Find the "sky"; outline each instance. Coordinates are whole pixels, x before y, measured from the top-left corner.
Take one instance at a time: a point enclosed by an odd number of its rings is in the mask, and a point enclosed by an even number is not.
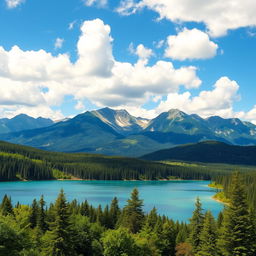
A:
[[[46,117],[56,120],[77,115],[85,111],[105,107],[117,109],[125,109],[134,116],[153,118],[165,111],[176,108],[190,114],[195,113],[205,118],[214,115],[230,118],[236,117],[256,124],[256,0],[250,0],[226,0],[71,0],[67,1],[55,0],[0,0],[0,118],[10,118],[20,113],[24,113],[34,117]]]

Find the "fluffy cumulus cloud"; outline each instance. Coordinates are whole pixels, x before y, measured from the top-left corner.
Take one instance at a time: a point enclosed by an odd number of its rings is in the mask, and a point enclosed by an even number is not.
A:
[[[156,108],[149,110],[147,110],[142,107],[138,107],[132,106],[127,109],[136,116],[142,115],[148,118],[153,118],[163,112],[168,111],[171,109],[178,109],[185,112],[189,114],[197,114],[205,118],[211,116],[217,115],[226,118],[236,117],[254,122],[256,125],[256,106],[248,112],[235,112],[233,108],[233,104],[240,99],[240,95],[238,94],[239,86],[235,80],[231,80],[227,77],[221,77],[213,86],[212,90],[205,91],[201,91],[198,96],[194,96],[188,91],[181,93],[176,92],[168,94],[166,98],[158,95],[152,98],[154,102],[158,103]]]
[[[10,117],[20,113],[26,113],[34,117],[41,116],[59,119],[63,117],[62,113],[56,109],[64,102],[66,96],[71,96],[76,102],[75,109],[82,111],[86,108],[82,102],[90,102],[99,107],[107,106],[117,108],[125,108],[133,114],[137,116],[153,117],[161,112],[175,107],[189,113],[197,113],[203,116],[220,115],[224,117],[239,116],[244,119],[256,120],[256,107],[247,113],[241,112],[237,113],[233,112],[233,103],[239,99],[238,93],[239,87],[237,83],[226,77],[220,78],[215,84],[213,89],[209,91],[202,91],[194,98],[188,90],[200,87],[202,81],[198,78],[196,66],[183,66],[176,68],[171,61],[159,60],[152,64],[149,60],[154,53],[152,49],[147,48],[141,44],[133,49],[138,59],[136,63],[122,62],[115,59],[112,52],[113,41],[110,27],[101,20],[97,19],[84,22],[81,27],[81,33],[77,45],[78,59],[73,63],[68,54],[60,54],[55,56],[43,50],[35,51],[25,51],[14,45],[8,52],[0,46],[0,116]],[[148,111],[142,106],[149,101],[153,101],[157,108]],[[181,87],[187,91],[184,93],[179,93]]]
[[[213,85],[213,90],[207,91],[201,91],[198,96],[192,97],[191,92],[185,92],[182,94],[174,93],[168,94],[167,99],[160,102],[156,110],[159,114],[160,112],[167,111],[171,108],[177,108],[187,113],[196,113],[203,117],[206,117],[214,115],[218,115],[224,117],[231,117],[234,115],[233,108],[233,103],[239,99],[238,90],[239,90],[239,86],[236,82],[231,80],[227,77],[222,77]]]
[[[204,59],[211,58],[215,56],[218,48],[218,45],[211,41],[210,42],[209,36],[205,33],[195,28],[191,30],[185,28],[184,30],[180,32],[176,35],[169,36],[167,40],[168,46],[165,52],[165,56],[171,58],[180,60],[191,59]]]
[[[65,96],[70,95],[77,101],[76,109],[83,109],[83,100],[88,100],[100,107],[102,106],[119,107],[124,105],[129,107],[142,105],[151,97],[155,95],[163,95],[177,92],[181,85],[188,89],[200,87],[201,82],[196,73],[196,68],[192,66],[188,66],[175,68],[171,62],[165,61],[158,61],[152,65],[148,65],[148,59],[154,54],[152,50],[140,44],[136,49],[136,53],[138,57],[138,61],[134,64],[117,61],[113,56],[112,51],[112,46],[113,40],[110,34],[111,30],[109,26],[105,24],[99,19],[86,21],[81,25],[81,33],[77,45],[78,58],[76,62],[72,63],[68,54],[60,54],[55,56],[43,50],[35,51],[24,51],[17,46],[13,46],[8,52],[0,46],[0,107],[2,110],[2,116],[14,114],[23,111],[34,116],[38,115],[59,118],[62,113],[52,110],[52,106],[57,106],[62,104]]]
[[[256,104],[252,109],[247,112],[242,111],[235,113],[235,115],[236,117],[244,120],[248,120],[255,124],[256,126]]]
[[[15,8],[21,4],[25,2],[25,0],[5,0],[7,7],[11,9],[14,8]]]
[[[124,15],[129,15],[134,13],[143,8],[147,8],[158,13],[160,19],[165,18],[177,23],[184,22],[200,22],[204,23],[212,36],[221,36],[226,34],[229,29],[236,29],[241,27],[254,26],[256,25],[256,18],[255,14],[256,10],[256,4],[255,0],[245,0],[241,2],[240,0],[206,0],[208,1],[200,0],[141,0],[137,1],[133,0],[123,0],[117,10],[120,13]]]

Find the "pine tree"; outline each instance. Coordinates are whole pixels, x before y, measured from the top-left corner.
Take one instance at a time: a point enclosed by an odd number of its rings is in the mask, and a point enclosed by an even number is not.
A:
[[[223,217],[223,212],[222,211],[218,214],[217,223],[217,228],[220,229],[221,228],[224,216]]]
[[[214,218],[209,210],[208,212],[206,212],[203,226],[202,230],[200,234],[200,243],[198,253],[197,251],[196,256],[217,256],[217,246],[216,248],[217,231],[216,224]]]
[[[81,204],[80,211],[80,213],[81,215],[89,217],[90,213],[90,209],[88,208],[90,208],[87,200],[85,201]]]
[[[39,229],[43,232],[45,232],[47,230],[48,226],[46,222],[46,215],[44,207],[45,205],[44,197],[42,195],[39,202],[38,216],[38,220],[37,224]]]
[[[188,231],[186,227],[184,226],[182,226],[179,231],[176,237],[176,244],[184,243],[187,239],[188,237]]]
[[[70,218],[70,214],[68,210],[68,205],[63,191],[62,189],[55,203],[55,220],[50,227],[50,231],[46,232],[44,237],[46,245],[44,251],[45,255],[64,256],[73,256],[74,254],[72,239],[72,232]]]
[[[113,229],[115,228],[117,222],[121,212],[118,204],[118,199],[115,197],[114,197],[111,203],[110,208],[109,214],[110,216],[110,228]]]
[[[173,256],[175,255],[176,239],[176,235],[174,225],[171,221],[169,221],[165,223],[164,222],[163,229],[160,236],[161,242],[161,255],[164,256]]]
[[[30,223],[30,227],[33,228],[35,228],[37,224],[38,215],[39,207],[38,209],[38,204],[36,199],[34,199],[32,203],[31,209],[31,213],[29,219]]]
[[[153,231],[158,221],[158,217],[156,208],[154,207],[147,216],[146,219],[145,223],[143,227],[143,230],[150,232]]]
[[[102,220],[103,222],[103,226],[108,227],[106,228],[110,228],[111,223],[109,210],[109,206],[107,205],[106,205],[103,212],[103,216]]]
[[[131,196],[131,198],[127,200],[128,204],[124,207],[123,212],[121,217],[121,221],[120,225],[123,227],[127,228],[133,233],[137,233],[141,228],[143,224],[144,216],[143,210],[142,208],[143,204],[143,200],[139,200],[139,193],[137,189],[136,188],[132,191]]]
[[[103,225],[104,220],[103,219],[103,214],[101,205],[99,205],[96,212],[96,221],[101,225]]]
[[[14,215],[13,208],[11,201],[11,198],[6,195],[4,195],[2,202],[0,206],[0,208],[2,215],[6,216],[9,215]]]
[[[218,245],[220,253],[225,256],[248,256],[255,255],[255,251],[253,245],[253,224],[250,217],[246,200],[245,189],[243,185],[239,174],[237,173],[232,176],[232,185],[230,193],[230,204],[226,208],[224,212],[224,216],[223,223],[218,241]]]
[[[203,226],[204,216],[202,212],[202,205],[199,198],[196,199],[195,207],[196,207],[193,213],[193,215],[191,219],[190,220],[190,230],[189,241],[192,246],[194,254],[195,253],[197,253],[199,249],[200,241],[200,236]]]

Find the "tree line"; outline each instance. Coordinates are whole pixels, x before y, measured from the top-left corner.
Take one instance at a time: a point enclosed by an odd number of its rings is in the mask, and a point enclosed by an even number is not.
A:
[[[254,171],[249,171],[247,172],[243,172],[241,177],[241,181],[245,187],[247,200],[250,208],[252,208],[255,212],[256,210],[256,172]],[[213,177],[213,181],[218,184],[221,184],[223,187],[223,191],[226,198],[230,198],[233,185],[232,182],[232,174],[226,174],[224,175],[218,175]]]
[[[143,200],[140,199],[138,190],[134,189],[123,210],[119,207],[117,198],[113,199],[110,205],[93,207],[86,201],[79,203],[75,200],[68,202],[62,190],[55,202],[47,206],[42,195],[39,201],[35,200],[28,206],[19,204],[12,206],[11,198],[5,195],[0,206],[0,255],[11,256],[36,256],[40,255],[55,256],[157,256],[244,256],[252,256],[256,254],[256,220],[254,214],[249,208],[244,185],[239,174],[234,174],[232,178],[232,187],[230,191],[230,203],[219,215],[216,220],[210,211],[204,211],[199,198],[197,198],[194,211],[189,223],[179,222],[157,214],[157,209],[153,208],[147,215],[143,210]]]
[[[172,178],[206,180],[210,180],[213,176],[220,175],[221,171],[213,170],[209,168],[183,166],[153,162],[132,158],[106,156],[102,155],[79,153],[68,153],[50,152],[36,149],[29,147],[2,142],[0,142],[0,181],[10,181],[19,179],[32,180],[46,180],[72,176],[83,179],[92,179],[103,180],[146,179],[148,180]]]

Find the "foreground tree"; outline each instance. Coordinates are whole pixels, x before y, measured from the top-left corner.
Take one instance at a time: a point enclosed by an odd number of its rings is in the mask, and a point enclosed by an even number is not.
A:
[[[8,215],[12,215],[14,214],[13,209],[12,203],[11,202],[11,198],[6,195],[4,195],[2,202],[0,206],[0,210],[2,215],[6,216]]]
[[[31,211],[29,219],[31,227],[31,228],[35,228],[37,225],[38,213],[39,207],[38,209],[38,204],[36,200],[37,199],[34,199],[31,207]]]
[[[40,231],[45,232],[47,230],[48,226],[46,222],[46,217],[45,208],[44,210],[45,204],[44,198],[42,195],[39,202],[38,216],[38,220],[37,224]]]
[[[138,252],[139,252],[134,239],[127,229],[121,228],[117,230],[110,230],[106,232],[103,236],[102,240],[104,249],[104,256],[134,256],[138,255],[139,256]]]
[[[72,256],[77,255],[74,253],[72,239],[73,236],[70,221],[70,212],[69,214],[67,203],[63,190],[62,189],[55,203],[55,222],[51,223],[50,230],[45,235],[43,239],[46,246],[45,246],[44,250],[44,255],[65,256]]]
[[[136,188],[132,191],[131,196],[131,197],[127,202],[129,203],[124,207],[120,222],[120,226],[124,227],[131,231],[133,233],[137,233],[141,228],[143,224],[144,216],[143,210],[142,208],[143,204],[143,200],[139,200],[139,193],[137,189]]]
[[[211,213],[212,212],[207,211],[205,215],[205,217],[202,229],[200,236],[200,242],[198,251],[196,254],[196,256],[217,256],[216,244],[217,236],[217,231],[216,224],[214,218]]]
[[[193,215],[191,219],[190,220],[190,229],[189,242],[192,246],[193,250],[194,251],[192,252],[196,254],[198,252],[200,243],[201,242],[200,238],[201,232],[203,227],[204,217],[202,210],[202,205],[199,198],[196,199],[195,207],[196,207],[193,213]]]
[[[253,232],[254,234],[253,226],[248,209],[248,205],[247,205],[244,185],[243,185],[239,174],[237,173],[232,176],[232,185],[230,193],[230,204],[226,208],[224,212],[224,217],[220,234],[221,234],[218,240],[218,244],[221,255],[228,256],[251,256],[256,254],[253,244],[256,242],[253,240]]]

